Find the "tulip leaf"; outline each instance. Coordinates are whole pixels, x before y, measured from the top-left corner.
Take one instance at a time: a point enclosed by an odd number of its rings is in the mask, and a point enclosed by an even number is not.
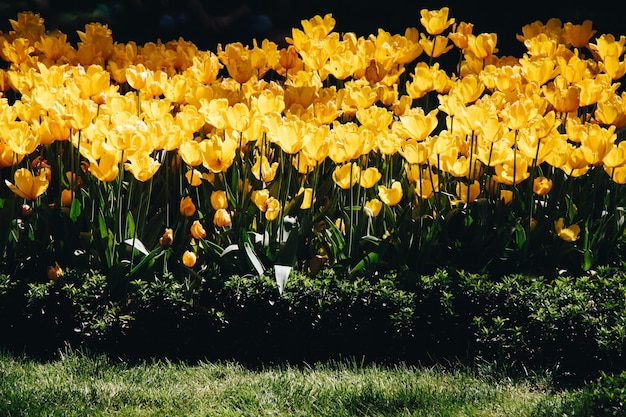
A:
[[[380,256],[379,252],[370,252],[355,265],[351,270],[349,275],[352,275],[370,270],[373,267],[378,263]]]
[[[70,212],[70,217],[73,222],[76,222],[80,216],[82,210],[80,200],[77,198],[73,198],[71,203]]]

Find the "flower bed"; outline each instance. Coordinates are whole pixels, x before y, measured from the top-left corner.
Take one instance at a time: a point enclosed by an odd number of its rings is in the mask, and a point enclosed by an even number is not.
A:
[[[281,290],[291,267],[313,275],[326,265],[353,275],[405,269],[430,273],[442,265],[496,273],[531,271],[552,276],[562,269],[585,271],[620,259],[626,176],[626,145],[615,132],[626,125],[626,109],[618,81],[626,70],[623,54],[626,37],[596,36],[590,21],[574,24],[553,20],[525,25],[518,37],[528,50],[521,57],[497,56],[497,33],[473,33],[472,23],[456,22],[445,9],[421,12],[420,29],[408,28],[403,35],[381,31],[366,38],[333,31],[335,21],[331,15],[304,20],[301,29],[294,28],[286,49],[266,40],[248,47],[238,43],[220,45],[217,51],[204,51],[182,39],[165,43],[116,43],[106,24],[87,24],[77,45],[70,45],[64,33],[46,33],[43,20],[34,13],[20,13],[2,40],[0,57],[7,63],[0,73],[0,172],[4,180],[0,192],[0,271],[34,280],[62,278],[63,268],[103,270],[114,284],[171,273],[201,282],[206,274],[262,273],[274,267]]]

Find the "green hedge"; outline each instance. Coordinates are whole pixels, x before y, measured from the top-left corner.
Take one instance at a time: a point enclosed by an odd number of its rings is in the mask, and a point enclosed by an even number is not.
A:
[[[511,370],[549,370],[557,375],[570,375],[582,378],[604,372],[618,372],[624,369],[626,318],[626,275],[614,268],[601,268],[593,276],[548,278],[519,275],[506,276],[498,279],[489,276],[441,270],[432,275],[397,272],[368,277],[348,278],[328,269],[313,278],[293,272],[281,296],[272,276],[240,276],[177,280],[168,274],[157,279],[114,283],[99,273],[82,274],[71,270],[57,282],[27,283],[0,275],[0,344],[2,348],[38,356],[52,355],[62,346],[85,347],[127,358],[166,357],[174,359],[235,359],[248,364],[313,361],[356,357],[365,361],[423,363],[461,360],[468,363],[485,362],[501,365]]]

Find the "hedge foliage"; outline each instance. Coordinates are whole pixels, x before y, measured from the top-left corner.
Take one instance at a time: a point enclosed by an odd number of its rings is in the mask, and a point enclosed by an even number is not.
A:
[[[380,362],[437,363],[459,360],[466,363],[489,362],[516,371],[539,369],[582,378],[602,372],[615,373],[624,369],[626,321],[626,276],[617,269],[605,267],[592,275],[575,277],[563,276],[552,279],[522,275],[505,276],[499,279],[483,275],[441,270],[431,275],[419,275],[409,272],[347,278],[328,268],[313,278],[298,272],[292,273],[281,296],[271,275],[214,277],[199,282],[191,279],[177,280],[169,274],[153,281],[137,280],[123,284],[110,282],[104,275],[94,272],[87,274],[69,271],[57,282],[30,283],[0,274],[0,348],[47,358],[66,345],[89,348],[132,360],[149,357],[194,360],[234,359],[251,365],[263,363],[301,363],[346,358]]]

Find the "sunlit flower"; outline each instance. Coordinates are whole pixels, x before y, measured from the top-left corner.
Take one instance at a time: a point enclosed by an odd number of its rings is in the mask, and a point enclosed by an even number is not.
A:
[[[272,221],[278,218],[281,209],[281,205],[279,200],[273,197],[269,197],[265,203],[266,210],[265,211],[265,217],[268,221]]]
[[[188,250],[183,253],[182,258],[182,262],[185,266],[189,268],[193,268],[195,266],[197,259],[197,257],[195,253],[191,251]]]
[[[369,167],[366,169],[361,171],[361,175],[359,181],[360,186],[367,189],[372,187],[381,179],[382,175],[376,167]]]
[[[250,198],[253,203],[258,207],[261,212],[265,212],[267,209],[267,201],[270,196],[268,189],[264,189],[260,190],[256,190],[252,191]]]
[[[15,170],[14,179],[15,185],[7,180],[5,180],[6,185],[17,195],[27,200],[35,200],[47,190],[49,182],[44,171],[37,176],[33,176],[30,170],[23,168]]]
[[[582,48],[587,46],[590,40],[597,31],[592,29],[593,24],[591,20],[586,20],[581,24],[574,24],[570,22],[566,22],[564,25],[564,36],[567,42],[576,48]]]
[[[566,228],[564,226],[564,218],[560,218],[554,223],[555,231],[558,237],[567,242],[572,242],[578,239],[581,229],[577,224],[573,224]]]
[[[378,187],[378,195],[381,201],[389,206],[393,206],[398,204],[401,200],[403,195],[402,184],[398,181],[394,181],[389,188],[382,185]]]
[[[369,217],[376,217],[380,213],[383,204],[379,199],[375,198],[374,199],[368,200],[365,204],[364,210]]]
[[[355,163],[349,164],[350,163],[335,167],[332,176],[333,180],[340,188],[345,189],[349,189],[359,181],[360,173],[361,171],[359,166]]]
[[[195,169],[190,169],[185,173],[185,177],[187,181],[191,186],[196,187],[201,185],[202,183],[202,173],[199,171]]]
[[[420,22],[425,29],[428,34],[433,35],[439,35],[451,25],[455,22],[455,18],[448,19],[449,9],[448,7],[444,7],[439,10],[430,10],[424,9],[420,10]]]

